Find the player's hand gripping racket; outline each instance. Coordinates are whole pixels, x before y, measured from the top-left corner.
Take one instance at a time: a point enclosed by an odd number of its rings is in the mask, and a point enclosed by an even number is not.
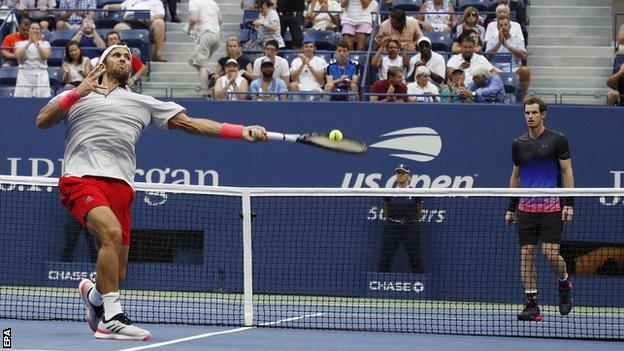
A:
[[[342,140],[332,140],[325,134],[316,133],[300,134],[286,134],[274,132],[267,132],[267,136],[268,140],[279,140],[306,144],[333,151],[356,154],[361,154],[365,152],[367,148],[366,144],[360,141],[348,138],[342,138]]]

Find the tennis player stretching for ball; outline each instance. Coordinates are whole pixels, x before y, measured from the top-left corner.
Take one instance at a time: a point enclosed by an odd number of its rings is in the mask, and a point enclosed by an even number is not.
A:
[[[66,128],[66,139],[63,174],[59,181],[59,188],[62,202],[71,212],[101,243],[97,260],[97,287],[92,281],[84,279],[80,282],[79,292],[86,305],[86,319],[97,338],[147,340],[151,339],[151,333],[135,326],[123,312],[119,297],[119,284],[125,275],[129,251],[131,220],[130,208],[134,193],[132,187],[136,165],[135,145],[144,129],[150,125],[170,130],[179,129],[192,134],[225,138],[244,139],[248,141],[266,140],[266,131],[263,127],[223,124],[210,120],[187,117],[184,107],[172,102],[163,102],[151,97],[137,94],[125,89],[131,70],[131,53],[128,47],[120,45],[108,47],[101,57],[98,65],[77,88],[61,93],[40,110],[37,120],[37,126],[45,130],[64,120]]]
[[[566,264],[560,253],[560,244],[563,228],[563,222],[570,222],[573,217],[573,198],[569,197],[561,199],[554,197],[530,198],[511,198],[505,219],[508,224],[512,224],[517,220],[518,233],[521,250],[521,274],[527,299],[525,307],[517,316],[518,320],[527,321],[541,321],[542,317],[537,302],[537,274],[534,262],[538,240],[542,241],[541,249],[551,269],[558,277],[559,310],[562,315],[568,315],[573,305],[571,295],[572,285],[569,281]],[[544,121],[547,111],[547,106],[542,100],[532,97],[524,103],[524,114],[529,132],[515,139],[512,146],[512,157],[514,165],[510,181],[510,188],[551,188],[560,187],[563,180],[563,187],[570,188],[574,187],[573,173],[567,137],[560,133],[545,128]]]

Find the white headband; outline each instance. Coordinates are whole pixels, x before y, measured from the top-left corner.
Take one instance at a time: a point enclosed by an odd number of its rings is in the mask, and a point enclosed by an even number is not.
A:
[[[100,57],[97,64],[98,66],[104,62],[104,61],[111,51],[117,48],[123,48],[127,50],[130,55],[132,55],[131,51],[129,47],[125,45],[113,45],[107,48],[106,48],[102,55]]]

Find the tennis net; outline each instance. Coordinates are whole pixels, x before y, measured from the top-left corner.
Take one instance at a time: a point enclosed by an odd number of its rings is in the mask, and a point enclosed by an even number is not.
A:
[[[408,189],[287,189],[208,187],[137,183],[133,209],[132,241],[127,275],[121,286],[123,308],[135,322],[259,326],[374,331],[612,339],[624,339],[624,236],[624,191],[620,189]],[[56,180],[5,176],[0,177],[0,318],[83,320],[83,306],[76,289],[79,279],[94,277],[96,253],[93,240],[60,204]],[[543,321],[518,321],[516,316],[524,307],[525,294],[520,275],[520,250],[516,228],[505,226],[504,216],[510,196],[544,198],[575,197],[575,219],[564,227],[560,249],[573,285],[572,295],[575,305],[569,316],[559,314],[558,281],[538,246],[536,258],[538,300]],[[418,200],[424,201],[419,214],[399,214]],[[384,200],[394,209],[384,208]]]

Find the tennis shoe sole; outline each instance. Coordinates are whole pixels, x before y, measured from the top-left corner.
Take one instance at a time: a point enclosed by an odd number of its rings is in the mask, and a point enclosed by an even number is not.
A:
[[[82,279],[79,284],[79,294],[85,305],[85,320],[88,324],[92,331],[96,332],[100,320],[97,316],[97,314],[93,306],[88,299],[88,293],[92,287],[93,288],[95,284],[91,280],[87,279]]]

